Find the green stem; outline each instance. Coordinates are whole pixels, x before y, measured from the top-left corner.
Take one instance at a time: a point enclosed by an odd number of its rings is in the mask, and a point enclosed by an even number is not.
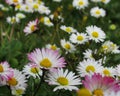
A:
[[[36,96],[37,93],[44,80],[45,70],[43,68],[43,75],[42,73],[41,79],[33,95],[34,96]]]

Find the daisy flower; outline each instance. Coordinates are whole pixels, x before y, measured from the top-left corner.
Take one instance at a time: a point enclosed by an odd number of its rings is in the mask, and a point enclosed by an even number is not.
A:
[[[87,51],[86,49],[84,53],[83,51],[84,58],[89,59],[94,59],[93,55],[93,51],[91,49],[87,49]]]
[[[72,28],[73,27],[68,27],[64,25],[63,25],[59,27],[61,28],[60,29],[70,34],[71,33],[77,32],[76,29]]]
[[[105,93],[108,92],[114,91],[115,93],[116,89],[116,86],[120,86],[118,85],[118,81],[116,81],[113,77],[103,76],[98,73],[94,73],[92,76],[88,75],[85,76],[85,80],[82,81],[82,82],[85,87],[86,88],[92,92],[90,93],[94,94],[91,96],[104,96]]]
[[[83,8],[88,7],[88,0],[73,0],[73,7],[75,7],[77,9],[85,9]]]
[[[63,0],[52,0],[55,2],[61,2]]]
[[[67,51],[70,52],[74,52],[75,50],[75,46],[71,43],[70,42],[65,40],[66,39],[62,39],[60,42],[62,47]]]
[[[14,16],[12,17],[7,17],[7,22],[10,24],[19,23],[20,21],[20,19]]]
[[[35,78],[38,77],[39,77],[39,74],[41,76],[42,75],[42,71],[37,64],[30,63],[26,65],[25,64],[23,71],[26,76],[27,74],[29,78],[31,76]]]
[[[26,17],[23,13],[17,13],[16,16],[17,18],[22,19]]]
[[[21,88],[26,89],[27,85],[26,83],[27,81],[25,76],[21,71],[14,69],[13,72],[14,72],[13,77],[12,77],[7,80],[7,84],[12,88]]]
[[[34,11],[32,7],[32,3],[30,4],[23,4],[20,6],[20,10],[28,13],[33,13]],[[18,5],[18,7],[19,7],[19,6]]]
[[[98,18],[101,17],[105,17],[106,13],[106,12],[103,8],[95,7],[91,9],[90,12],[91,16]]]
[[[0,80],[1,78],[0,83],[3,82],[4,82],[13,76],[13,70],[11,69],[9,64],[7,63],[9,62],[4,61],[6,62],[1,62],[0,65]],[[2,81],[1,82],[1,80],[2,80]]]
[[[93,2],[100,2],[100,0],[90,0]]]
[[[11,89],[12,93],[11,91],[12,95],[17,96],[21,96],[25,93],[25,89],[21,88],[16,88],[12,87]]]
[[[118,46],[112,42],[110,41],[105,41],[102,45],[102,51],[105,53],[109,53],[109,52],[114,53],[117,54],[115,53],[120,53],[119,46]]]
[[[38,11],[40,6],[40,4],[36,2],[33,2],[32,5],[32,7],[34,11]]]
[[[111,1],[109,0],[101,0],[101,2],[105,3],[103,4],[107,4]]]
[[[49,27],[53,26],[53,24],[49,18],[47,17],[43,17],[45,18],[41,18],[43,19],[43,23],[47,26]]]
[[[70,40],[72,43],[83,44],[88,41],[88,39],[87,34],[83,33],[79,33],[77,32],[76,34],[72,34],[70,37]]]
[[[65,63],[66,65],[65,60],[63,57],[61,57],[58,51],[55,51],[50,49],[46,49],[42,48],[44,49],[36,49],[32,52],[28,54],[28,59],[32,62],[36,64],[41,68],[49,69],[52,68],[58,68],[65,67]]]
[[[38,11],[40,14],[46,14],[47,15],[51,13],[51,12],[48,7],[44,6],[45,5],[40,5]]]
[[[103,30],[100,28],[94,25],[93,25],[86,27],[86,32],[88,33],[90,40],[94,40],[96,43],[101,42],[103,42],[106,37],[106,36]]]
[[[8,3],[10,5],[14,4],[15,5],[22,3],[22,0],[5,0],[7,4]]]
[[[100,73],[102,69],[102,65],[97,61],[96,61],[93,59],[86,59],[88,60],[84,60],[78,64],[80,65],[77,66],[77,70],[80,76],[83,77],[86,75],[89,75],[95,73]]]
[[[80,88],[82,89],[77,90],[77,96],[92,96],[90,91],[89,90],[85,88]]]
[[[37,19],[33,21],[30,21],[24,29],[24,31],[26,34],[27,35],[32,33],[38,29],[37,27],[38,23],[38,19]]]
[[[48,44],[47,43],[46,48],[54,50],[58,50],[59,52],[59,48],[54,44]]]
[[[117,66],[115,69],[116,76],[120,77],[120,64],[118,65]]]
[[[107,76],[114,76],[115,74],[115,69],[111,67],[107,67],[103,68],[101,72],[102,72],[102,75]]]
[[[56,85],[56,87],[52,90],[55,91],[59,89],[63,89],[72,91],[73,90],[78,90],[78,88],[76,86],[81,84],[80,79],[78,78],[79,77],[74,74],[76,73],[70,72],[67,70],[63,71],[62,67],[60,70],[59,68],[57,72],[52,72],[48,74],[48,78],[47,83],[48,81],[50,85]]]

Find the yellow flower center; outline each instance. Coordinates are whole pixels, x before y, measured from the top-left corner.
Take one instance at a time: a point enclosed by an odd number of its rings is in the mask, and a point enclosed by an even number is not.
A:
[[[31,31],[35,31],[35,26],[33,25],[29,28],[31,28]]]
[[[72,31],[70,27],[66,27],[66,29],[65,29],[67,32],[71,32]]]
[[[106,69],[103,71],[103,73],[104,75],[109,76],[110,76],[110,71]]]
[[[77,96],[91,96],[91,94],[89,90],[85,88],[81,88],[83,89],[79,89],[77,93]]]
[[[95,72],[95,70],[94,66],[90,65],[89,64],[86,68],[86,72]]]
[[[16,22],[16,19],[15,18],[11,18],[11,22],[14,23]]]
[[[34,9],[38,9],[39,8],[37,4],[34,4],[33,7]]]
[[[112,44],[110,45],[114,51],[115,47],[116,49],[116,44]]]
[[[58,48],[54,45],[52,45],[51,48],[52,50],[56,50]]]
[[[93,92],[94,96],[104,96],[103,93],[104,92],[100,89],[97,89]]]
[[[68,85],[68,81],[69,83],[68,79],[67,79],[64,77],[59,77],[57,80],[58,83],[64,86]]]
[[[51,23],[51,22],[49,18],[48,20],[45,21],[49,24]]]
[[[70,44],[66,43],[64,47],[67,49],[70,49],[71,48]]]
[[[3,72],[4,70],[2,65],[0,63],[0,72]]]
[[[80,0],[79,5],[84,5],[84,3],[85,2],[81,1]]]
[[[104,49],[102,50],[107,50],[109,48],[107,47],[109,46],[105,45],[101,47]]]
[[[9,85],[15,86],[19,83],[18,82],[14,77],[12,78],[7,81]]]
[[[104,3],[106,0],[100,0]]]
[[[18,0],[13,0],[14,3],[18,3]]]
[[[92,32],[92,36],[96,38],[98,38],[99,35],[98,32],[94,32],[96,31]]]
[[[52,64],[48,58],[44,58],[40,63],[41,66],[46,68],[50,68],[52,65]]]
[[[31,67],[31,72],[35,74],[39,72],[39,69],[34,67],[32,69]]]
[[[77,40],[80,41],[82,41],[84,39],[83,36],[77,36]]]
[[[29,7],[27,6],[24,8],[27,10],[29,10]]]
[[[97,10],[96,13],[98,16],[100,14],[100,10]]]
[[[44,23],[44,17],[42,17],[39,19],[41,23]]]
[[[21,5],[19,4],[15,6],[18,10],[19,9],[21,8]]]
[[[23,94],[23,90],[21,89],[17,89],[16,91],[16,95],[20,95]]]

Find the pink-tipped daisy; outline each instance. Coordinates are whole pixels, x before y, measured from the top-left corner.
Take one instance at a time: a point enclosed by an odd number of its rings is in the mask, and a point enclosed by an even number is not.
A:
[[[6,62],[1,62],[0,65],[0,79],[3,81],[0,81],[0,82],[5,81],[12,77],[13,75],[13,70],[11,69],[9,64],[7,63],[9,62],[4,61]]]
[[[27,85],[26,83],[27,81],[25,75],[20,71],[16,69],[14,69],[13,72],[14,72],[13,77],[12,77],[7,80],[7,84],[12,88],[21,88],[26,89]]]
[[[63,57],[61,57],[58,51],[55,51],[50,49],[46,49],[42,48],[44,49],[36,49],[32,52],[28,54],[28,59],[32,62],[38,65],[39,65],[40,68],[50,69],[51,68],[58,68],[65,67],[65,63],[66,65],[65,60]]]
[[[25,27],[24,31],[26,34],[27,35],[32,33],[38,29],[37,27],[38,23],[38,19],[37,19],[33,21],[30,21],[26,27]]]
[[[120,85],[118,85],[118,81],[113,78],[114,77],[103,76],[98,73],[94,73],[92,76],[88,75],[85,76],[85,80],[82,81],[84,86],[86,87],[84,88],[86,88],[91,91],[91,92],[93,95],[94,96],[105,96],[103,95],[107,92],[115,91],[115,93],[117,89],[118,91],[117,87],[118,89]]]

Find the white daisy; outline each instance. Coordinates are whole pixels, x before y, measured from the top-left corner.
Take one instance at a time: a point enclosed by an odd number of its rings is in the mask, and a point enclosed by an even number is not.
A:
[[[32,4],[23,4],[20,6],[20,10],[28,13],[33,13],[34,11],[32,7]],[[18,7],[19,9],[19,6]]]
[[[61,48],[59,48],[54,44],[48,44],[47,43],[46,48],[54,50],[59,50]]]
[[[95,7],[91,9],[90,12],[91,16],[98,18],[101,17],[105,17],[106,13],[106,12],[103,8]]]
[[[77,70],[80,76],[83,77],[86,75],[89,75],[95,73],[100,73],[102,69],[102,68],[101,64],[97,61],[96,61],[93,59],[89,59],[85,60],[82,60],[84,61],[80,62],[77,68]]]
[[[103,4],[107,4],[111,1],[109,0],[101,0],[101,2],[105,3]]]
[[[75,50],[75,46],[71,43],[70,42],[65,40],[66,39],[62,39],[60,42],[62,47],[67,51],[70,52],[74,52]]]
[[[44,22],[43,22],[46,26],[50,27],[54,25],[50,20],[48,17],[45,17],[43,18]]]
[[[26,17],[23,13],[17,13],[16,16],[17,18],[22,19]]]
[[[102,45],[102,51],[105,53],[109,53],[109,52],[114,53],[117,54],[115,53],[120,53],[119,46],[118,46],[112,42],[110,41],[105,41]]]
[[[72,28],[73,27],[68,27],[64,25],[63,25],[59,27],[61,28],[60,29],[70,34],[71,33],[77,32],[76,29]]]
[[[14,16],[12,17],[7,17],[7,22],[10,24],[19,23],[20,21],[20,19]]]
[[[33,2],[32,5],[32,7],[34,11],[38,11],[40,6],[41,5],[36,2]]]
[[[77,9],[83,9],[88,6],[88,0],[73,0],[73,7],[75,7]]]
[[[90,0],[93,2],[100,2],[100,0]]]
[[[100,28],[94,25],[93,25],[86,27],[86,32],[88,33],[90,40],[94,40],[96,43],[101,42],[103,42],[106,37],[106,36],[103,30]]]
[[[31,76],[35,78],[41,76],[42,75],[42,71],[37,64],[30,63],[26,65],[25,65],[23,70],[24,74],[28,75],[28,77]]]
[[[72,34],[70,37],[70,39],[72,43],[83,44],[88,41],[88,39],[87,34],[83,33],[79,33],[77,32],[76,34]]]
[[[63,71],[63,69],[58,69],[58,71],[56,72],[50,72],[48,75],[47,83],[48,81],[50,85],[56,85],[56,87],[52,90],[55,91],[59,89],[63,89],[72,91],[73,90],[78,90],[78,87],[77,89],[76,85],[80,85],[81,83],[79,78],[77,78],[79,77],[74,74],[76,73],[70,72],[67,70]]]
[[[89,59],[94,59],[93,55],[93,51],[91,49],[87,49],[87,51],[86,49],[84,53],[83,51],[84,58]]]
[[[43,5],[40,5],[38,11],[40,14],[46,14],[46,15],[50,14],[51,10],[49,10],[49,8]]]
[[[25,89],[21,88],[16,88],[12,87],[11,89],[12,93],[11,91],[12,95],[17,96],[21,96],[25,93]]]
[[[103,68],[101,72],[103,72],[101,74],[105,76],[114,76],[115,74],[115,69],[111,67],[107,67]]]
[[[55,2],[61,2],[63,0],[52,0]]]

